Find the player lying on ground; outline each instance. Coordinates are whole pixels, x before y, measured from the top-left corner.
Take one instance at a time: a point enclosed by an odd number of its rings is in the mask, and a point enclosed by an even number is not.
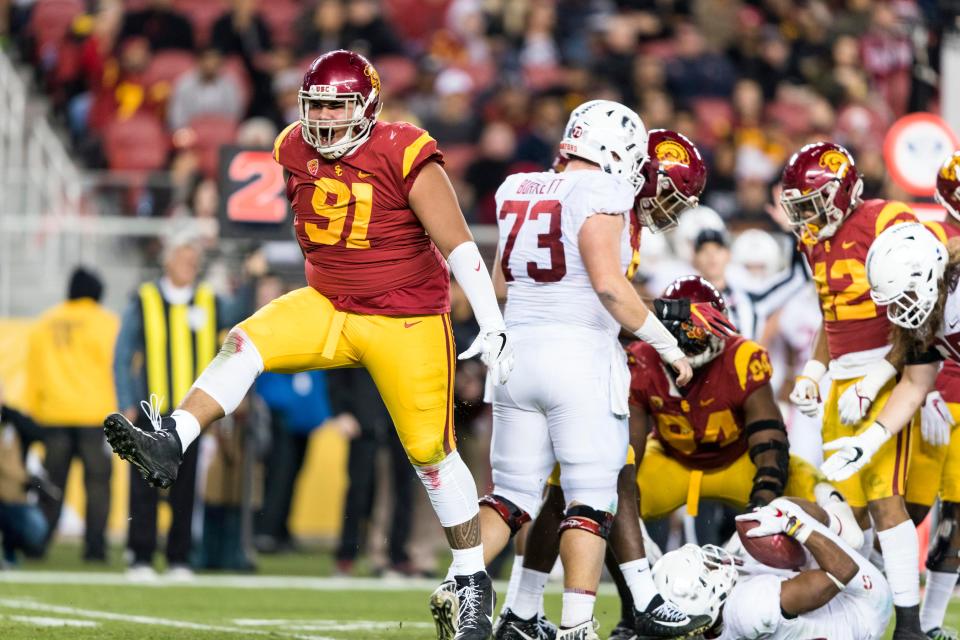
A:
[[[807,462],[788,455],[787,439],[769,381],[771,372],[766,353],[760,346],[733,333],[724,316],[725,303],[714,287],[696,275],[678,279],[654,305],[696,370],[691,382],[680,391],[649,346],[636,341],[627,348],[631,374],[631,443],[640,461],[638,471],[631,459],[620,473],[618,508],[609,540],[607,567],[616,580],[621,597],[622,618],[610,638],[644,637],[653,635],[643,618],[644,603],[659,595],[643,578],[650,575],[640,532],[640,519],[662,518],[686,503],[689,513],[696,515],[700,497],[722,500],[740,509],[765,504],[785,492],[813,500],[817,496],[833,511],[831,522],[837,531],[845,531],[854,545],[862,544],[862,535],[847,504],[830,498],[833,490]],[[500,612],[497,638],[523,638],[499,632],[514,627],[527,632],[529,609],[537,604],[556,556],[555,523],[562,519],[563,497],[555,471],[544,506],[530,532],[518,596],[506,594],[512,608]]]
[[[561,307],[557,300],[529,309],[531,290],[523,288],[530,272],[531,259],[542,255],[541,234],[526,233],[523,225],[514,237],[515,221],[506,217],[501,254],[509,257],[494,277],[509,276],[507,325],[527,328],[538,333],[562,325],[569,338],[583,339],[584,307],[600,305],[589,286],[573,289],[578,281],[594,280],[596,246],[579,245],[588,273],[572,261],[576,244],[563,250],[565,275],[555,284],[541,284],[535,291],[544,296],[550,286],[566,292],[566,302],[581,308]],[[518,555],[511,578],[513,584],[520,580],[526,528],[539,508],[546,471],[529,478],[526,487],[518,482],[523,465],[532,466],[526,460],[535,450],[524,434],[525,424],[504,424],[514,417],[501,399],[494,409],[494,442],[491,455],[496,485],[494,492],[481,500],[481,526],[487,558],[491,559],[516,535]],[[705,166],[692,142],[673,131],[653,130],[648,139],[649,161],[639,167],[641,189],[634,197],[629,246],[622,241],[625,230],[619,231],[621,260],[637,249],[641,224],[659,229],[672,227],[680,210],[695,203],[704,183]],[[569,167],[561,174],[521,174],[510,179],[500,192],[501,212],[525,200],[514,195],[504,202],[503,193],[516,186],[525,191],[540,191],[530,185],[546,184],[556,197],[561,195],[562,213],[569,220],[583,215],[581,194],[594,193],[591,206],[603,206],[605,200],[589,185],[609,179],[581,170],[582,161],[576,159],[589,152],[581,147],[578,155],[567,147],[563,161]],[[561,403],[530,400],[529,406],[544,407],[548,423],[557,423],[559,431],[565,428],[555,416],[565,411],[580,421],[568,426],[588,436],[592,442],[606,442],[596,431],[599,422],[583,413],[592,405],[597,405],[597,415],[610,418],[625,435],[626,426],[611,413],[611,391],[594,385],[583,385],[583,380],[592,378],[592,365],[578,360],[570,370],[570,383],[586,390],[579,395],[565,393],[581,406],[564,408]],[[641,604],[639,616],[655,635],[670,636],[697,628],[696,623],[656,596],[649,570],[645,578],[652,596]],[[539,607],[526,619],[498,625],[496,637],[552,637],[557,631],[537,614]],[[594,123],[580,116],[580,108],[571,117],[570,131],[578,129],[580,142],[589,135],[600,139]],[[614,349],[610,355],[626,370],[623,353],[616,341],[616,324],[610,324],[610,333],[604,337],[603,349]],[[625,295],[633,293],[623,275],[623,266],[610,251],[609,278],[620,278]],[[609,216],[593,216],[584,223],[578,239],[588,238],[595,223],[606,223]],[[586,446],[559,448],[557,458],[585,456]],[[576,477],[584,471],[568,467],[574,482],[596,482],[598,478]],[[517,398],[528,392],[517,384],[506,392]],[[552,366],[531,376],[531,382],[547,377]],[[542,195],[533,194],[531,214],[543,201]],[[614,384],[622,384],[623,404],[626,405],[626,376]],[[639,314],[642,304],[638,298],[633,301]],[[572,180],[576,190],[565,196]],[[527,409],[526,415],[539,415],[539,411]],[[597,374],[601,380],[609,375],[606,370]],[[612,443],[610,453],[616,454],[616,443]],[[508,599],[504,607],[510,620]],[[537,314],[551,316],[532,319]],[[596,357],[596,350],[585,358]]]
[[[736,518],[759,523],[745,534],[761,545],[768,540],[772,550],[788,542],[776,539],[785,536],[803,545],[811,560],[803,570],[791,573],[750,562],[751,575],[738,575],[733,558],[717,547],[688,545],[664,555],[654,568],[658,584],[679,604],[688,610],[709,612],[715,623],[706,637],[733,640],[806,640],[818,638],[833,640],[878,640],[885,633],[892,607],[891,591],[883,575],[871,563],[825,526],[829,515],[816,505],[805,501],[779,498],[768,505]]]
[[[166,488],[176,480],[182,454],[209,424],[234,411],[261,371],[289,372],[342,367],[364,367],[369,371],[387,407],[406,452],[423,483],[452,548],[455,583],[460,600],[458,639],[486,639],[491,631],[494,593],[483,562],[475,480],[455,449],[452,412],[455,347],[449,317],[449,272],[453,273],[470,302],[481,330],[476,341],[461,357],[481,356],[497,385],[506,382],[514,359],[491,280],[463,217],[434,139],[427,132],[407,123],[377,122],[380,105],[380,79],[374,67],[360,54],[336,50],[318,57],[306,72],[299,94],[300,120],[289,125],[276,139],[273,156],[285,171],[297,238],[304,255],[307,286],[274,300],[232,330],[220,351],[170,417],[151,416],[155,431],[141,431],[120,413],[107,417],[104,428],[114,450],[137,467],[151,484]]]
[[[790,398],[806,415],[818,416],[820,402],[818,383],[829,365],[832,380],[829,395],[823,404],[823,442],[851,435],[873,420],[891,393],[897,371],[888,354],[890,322],[870,297],[865,268],[867,250],[885,228],[917,219],[907,204],[877,199],[862,200],[863,184],[851,154],[837,143],[819,142],[805,146],[792,156],[783,170],[781,203],[798,236],[800,247],[809,264],[821,302],[823,326],[814,343],[813,353],[796,382]],[[924,638],[919,624],[919,548],[916,529],[906,509],[904,497],[909,459],[911,433],[909,429],[881,447],[871,462],[855,475],[837,485],[854,510],[863,529],[867,530],[864,556],[873,548],[874,529],[879,540],[896,608],[895,640],[917,640]]]
[[[825,443],[824,448],[837,451],[821,468],[829,477],[846,478],[870,462],[880,447],[908,425],[913,415],[937,385],[941,361],[945,360],[955,366],[960,360],[960,297],[956,289],[960,273],[960,247],[952,242],[949,249],[923,225],[914,223],[895,226],[881,234],[871,247],[867,262],[867,273],[874,302],[887,305],[887,315],[896,327],[893,333],[894,354],[905,362],[902,377],[884,408],[868,427],[857,435]],[[960,532],[957,523],[960,494],[960,471],[957,464],[945,464],[960,439],[955,433],[948,437],[938,461],[926,461],[930,465],[942,464],[942,476],[933,469],[942,502],[941,525],[926,564],[934,576],[930,584],[935,590],[935,601],[925,601],[924,627],[930,637],[937,637],[960,567]],[[951,411],[956,407],[948,404],[944,410]]]

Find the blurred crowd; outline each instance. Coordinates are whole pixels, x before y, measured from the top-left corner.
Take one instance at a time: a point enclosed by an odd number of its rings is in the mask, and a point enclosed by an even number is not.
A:
[[[814,138],[835,140],[853,151],[869,197],[905,198],[887,178],[880,150],[885,132],[896,117],[915,110],[938,111],[938,47],[946,21],[935,0],[321,0],[311,2],[238,0],[7,0],[7,47],[31,64],[81,162],[132,188],[113,203],[122,215],[216,217],[219,196],[217,149],[223,144],[270,148],[277,132],[298,117],[297,94],[305,68],[315,56],[339,47],[369,55],[380,72],[385,95],[384,120],[407,120],[427,128],[438,141],[469,222],[494,223],[494,192],[509,173],[550,167],[570,109],[587,98],[612,98],[637,109],[648,128],[667,127],[691,136],[709,164],[702,206],[667,236],[645,234],[638,286],[651,298],[676,276],[699,272],[723,292],[746,333],[769,349],[783,401],[793,369],[804,360],[819,319],[813,288],[805,284],[776,206],[776,183],[787,156]],[[157,545],[156,500],[168,500],[179,523],[167,533],[167,565],[186,573],[191,567],[253,569],[253,546],[265,553],[297,548],[288,522],[311,433],[323,425],[349,438],[348,486],[336,559],[338,571],[349,574],[369,543],[374,519],[387,541],[381,568],[406,575],[431,568],[410,558],[421,495],[370,378],[357,370],[262,376],[238,415],[212,429],[192,467],[201,470],[200,492],[176,496],[147,491],[131,472],[129,549],[133,577],[149,578]],[[88,393],[78,405],[100,402],[89,414],[45,416],[2,406],[0,448],[0,532],[8,562],[20,551],[43,555],[56,529],[69,460],[81,458],[88,483],[84,556],[94,562],[104,559],[110,479],[99,416],[116,409],[147,421],[137,402],[153,393],[144,381],[131,386],[129,371],[146,366],[141,289],[123,316],[93,322],[104,355],[100,397]],[[216,332],[302,282],[302,275],[276,273],[258,252],[239,271],[204,263],[202,247],[172,243],[162,253],[163,273],[154,283],[167,305],[194,299],[202,269],[216,292]],[[482,403],[484,372],[478,361],[459,363],[456,382],[458,439],[484,493],[490,416]],[[103,287],[98,275],[80,270],[57,314],[93,313]],[[469,305],[454,285],[452,314],[458,345],[470,344],[477,330]],[[25,466],[27,444],[42,438],[48,455],[42,468]],[[392,516],[375,515],[375,495],[386,490]],[[203,504],[202,532],[191,528],[194,503]],[[816,463],[819,443],[794,442]],[[717,541],[720,534],[700,531],[700,542]],[[51,329],[47,341],[64,340],[63,329]]]
[[[217,148],[224,143],[269,147],[277,131],[298,118],[296,95],[305,69],[316,55],[342,46],[370,56],[382,76],[385,99],[384,120],[408,120],[427,128],[440,143],[470,222],[493,223],[493,193],[507,173],[550,166],[568,111],[586,98],[611,98],[635,108],[649,128],[666,127],[688,135],[704,151],[710,170],[703,200],[729,221],[763,225],[767,188],[790,152],[809,140],[828,137],[853,151],[870,194],[883,184],[881,149],[883,134],[895,118],[909,111],[936,111],[941,31],[952,23],[939,0],[425,0],[273,0],[268,4],[256,0],[8,0],[13,45],[35,68],[37,77],[72,136],[77,155],[88,167],[147,173],[163,187],[119,201],[119,209],[130,215],[216,215]]]

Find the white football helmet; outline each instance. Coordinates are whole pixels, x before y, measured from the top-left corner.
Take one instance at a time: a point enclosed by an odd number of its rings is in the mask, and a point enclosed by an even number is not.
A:
[[[657,561],[652,570],[655,583],[661,596],[671,601],[689,615],[708,615],[712,624],[716,623],[726,598],[736,583],[738,576],[735,560],[730,553],[714,545],[699,546],[692,544],[687,544],[678,549],[667,553]]]
[[[632,110],[619,103],[606,100],[592,100],[578,106],[572,111],[559,146],[559,153],[564,158],[580,158],[596,164],[605,172],[626,178],[633,186],[635,194],[640,191],[644,183],[644,176],[641,169],[648,158],[648,137],[646,129],[640,117]]]
[[[737,236],[731,247],[731,261],[747,270],[752,278],[763,281],[771,277],[780,270],[782,262],[782,250],[780,245],[770,233],[759,229],[746,229]]]
[[[694,250],[693,245],[700,232],[706,229],[715,229],[722,232],[726,232],[726,227],[722,218],[712,207],[700,205],[689,209],[680,214],[674,237],[674,249],[676,254],[681,260],[688,262],[692,261]]]
[[[938,300],[940,283],[943,277],[948,260],[948,251],[935,235],[920,223],[901,223],[886,229],[873,242],[868,252],[866,265],[871,297],[876,304],[887,306],[887,316],[892,323],[907,329],[917,329],[925,323]]]

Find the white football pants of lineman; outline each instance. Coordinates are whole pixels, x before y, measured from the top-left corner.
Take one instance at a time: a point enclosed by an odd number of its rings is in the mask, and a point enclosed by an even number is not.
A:
[[[625,368],[625,353],[615,338],[606,332],[568,326],[510,327],[516,359],[508,384],[493,388],[493,428],[491,458],[494,493],[511,501],[534,517],[540,509],[543,489],[556,461],[561,466],[561,484],[567,504],[578,502],[598,510],[615,513],[617,502],[617,478],[626,458],[628,443],[627,418],[614,415],[611,408],[611,368],[618,365]]]

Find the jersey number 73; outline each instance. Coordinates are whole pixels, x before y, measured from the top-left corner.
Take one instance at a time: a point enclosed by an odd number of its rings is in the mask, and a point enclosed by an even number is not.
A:
[[[549,250],[550,264],[548,268],[541,267],[534,261],[527,261],[527,275],[537,283],[547,283],[560,281],[566,274],[566,258],[562,240],[561,223],[561,203],[557,200],[544,200],[533,202],[521,200],[505,200],[499,212],[499,219],[506,220],[508,216],[516,216],[505,243],[501,258],[501,265],[505,280],[509,282],[515,279],[508,263],[521,228],[527,220],[536,220],[543,216],[550,216],[548,232],[537,234],[537,247]]]

